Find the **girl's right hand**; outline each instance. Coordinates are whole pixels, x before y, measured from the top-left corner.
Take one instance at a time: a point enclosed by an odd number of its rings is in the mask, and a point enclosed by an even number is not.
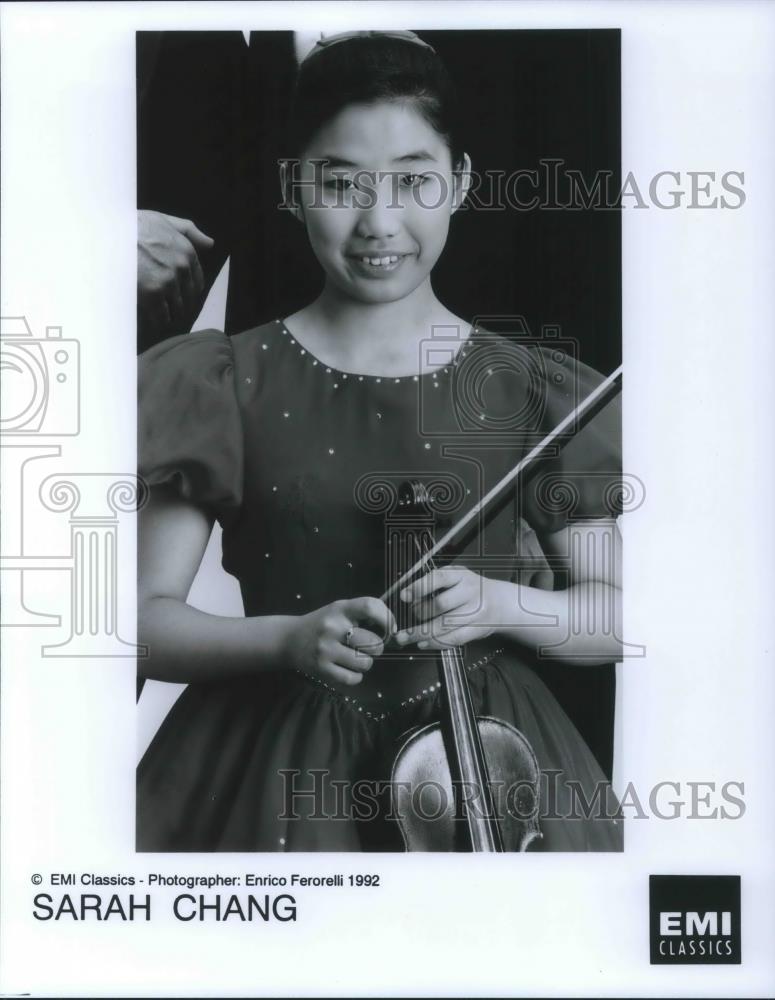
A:
[[[345,600],[339,600],[298,618],[290,630],[287,642],[288,666],[325,680],[351,685],[360,683],[365,672],[371,668],[374,658],[382,654],[387,637],[396,631],[396,623],[393,614],[384,602],[375,597],[362,597]],[[377,632],[361,627],[359,623],[369,623],[377,626]]]

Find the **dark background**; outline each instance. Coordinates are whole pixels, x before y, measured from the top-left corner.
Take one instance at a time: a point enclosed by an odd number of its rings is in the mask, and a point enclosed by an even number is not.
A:
[[[280,205],[277,161],[285,154],[283,136],[296,66],[291,32],[252,32],[249,45],[240,32],[140,32],[137,37],[138,207],[191,219],[217,242],[203,262],[207,282],[212,283],[228,255],[231,259],[226,329],[231,334],[293,312],[308,303],[322,287],[322,272],[309,248],[303,228]],[[456,83],[465,125],[466,146],[476,171],[539,169],[541,159],[562,159],[562,170],[579,169],[589,188],[597,171],[610,171],[612,192],[620,187],[620,34],[618,30],[474,31],[418,32],[441,55]],[[452,311],[467,318],[522,316],[535,336],[545,324],[560,327],[562,336],[577,340],[580,359],[607,374],[621,361],[621,232],[619,211],[572,210],[488,211],[472,208],[458,212],[433,279],[436,293]],[[611,772],[614,689],[613,667],[570,667],[548,663],[541,671],[607,773]],[[138,324],[138,351],[150,347],[154,339]]]

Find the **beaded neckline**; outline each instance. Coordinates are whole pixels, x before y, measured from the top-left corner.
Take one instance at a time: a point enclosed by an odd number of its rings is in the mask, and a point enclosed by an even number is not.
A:
[[[449,375],[468,354],[472,348],[474,339],[479,332],[477,327],[472,327],[470,335],[458,349],[448,364],[428,372],[407,374],[401,376],[375,375],[342,370],[329,366],[300,344],[281,319],[275,319],[273,324],[292,347],[296,348],[300,356],[307,359],[312,367],[317,367],[327,374],[335,375],[343,380],[389,384],[416,383],[423,379],[429,379],[436,382],[441,375]],[[262,343],[262,347],[265,351],[269,345]]]

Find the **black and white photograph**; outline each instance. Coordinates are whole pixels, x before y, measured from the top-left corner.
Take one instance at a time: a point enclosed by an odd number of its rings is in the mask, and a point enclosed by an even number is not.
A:
[[[580,203],[617,183],[619,168],[619,37],[617,32],[351,31],[313,40],[288,33],[138,35],[138,315],[139,359],[138,471],[152,489],[139,526],[139,639],[149,647],[139,676],[187,685],[139,764],[137,846],[144,851],[622,850],[622,819],[611,791],[614,664],[621,652],[620,416],[597,365],[619,361],[621,267],[618,211]],[[239,582],[244,618],[213,614],[185,602],[215,519],[222,529],[223,568]],[[224,316],[235,333],[185,328],[226,253],[230,263]],[[596,419],[585,419],[584,405],[598,390]],[[556,143],[556,159],[538,158],[540,143]],[[546,66],[565,68],[546,93]]]
[[[0,653],[0,994],[31,997],[463,996],[710,997],[774,995],[775,801],[768,751],[775,699],[771,625],[775,580],[772,455],[775,168],[775,4],[753,0],[534,2],[267,2],[0,3]]]

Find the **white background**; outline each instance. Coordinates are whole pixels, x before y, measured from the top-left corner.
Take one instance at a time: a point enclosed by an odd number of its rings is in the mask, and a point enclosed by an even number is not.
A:
[[[623,168],[645,182],[658,170],[744,170],[746,203],[739,211],[624,210],[625,468],[647,483],[645,507],[625,519],[627,638],[647,645],[648,656],[623,665],[618,786],[631,781],[644,798],[657,781],[745,781],[746,813],[738,821],[629,821],[624,856],[135,856],[134,851],[135,661],[43,659],[40,645],[64,637],[53,629],[3,629],[2,715],[2,992],[40,995],[603,995],[766,996],[775,988],[775,920],[772,837],[774,825],[771,730],[775,689],[769,620],[773,603],[773,356],[775,8],[767,4],[485,4],[258,5],[10,4],[2,8],[2,315],[25,314],[36,336],[53,323],[81,341],[83,430],[37,472],[132,472],[135,467],[135,133],[134,32],[138,29],[409,27],[618,27],[622,28]],[[380,871],[383,889],[300,890],[297,924],[178,924],[168,915],[173,890],[155,892],[153,923],[39,923],[31,917],[32,872],[233,873]],[[649,966],[648,958],[648,874],[741,874],[743,966]],[[134,627],[134,526],[126,516],[121,523],[120,632],[130,642]],[[67,613],[67,573],[30,573],[24,597],[35,610]],[[40,513],[32,472],[27,518],[42,554],[69,545],[66,516]]]

